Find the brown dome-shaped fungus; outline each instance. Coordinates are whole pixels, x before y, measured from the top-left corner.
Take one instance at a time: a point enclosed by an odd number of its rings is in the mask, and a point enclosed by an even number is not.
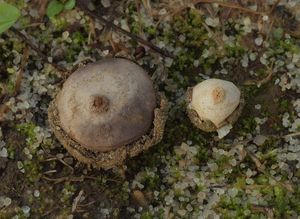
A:
[[[241,94],[239,89],[231,82],[218,79],[208,79],[187,90],[186,99],[188,104],[187,108],[187,112],[190,119],[195,126],[202,130],[207,132],[211,132],[220,130],[224,127],[229,126],[229,131],[232,124],[236,122],[241,113],[244,106],[244,99]]]
[[[134,63],[128,60],[119,58],[105,59],[83,67],[75,71],[65,82],[62,89],[51,103],[48,110],[49,123],[58,139],[69,152],[81,162],[97,167],[106,169],[121,165],[127,157],[135,156],[144,150],[157,143],[162,139],[166,117],[166,100],[163,94],[157,92],[154,88],[151,79],[141,67]]]

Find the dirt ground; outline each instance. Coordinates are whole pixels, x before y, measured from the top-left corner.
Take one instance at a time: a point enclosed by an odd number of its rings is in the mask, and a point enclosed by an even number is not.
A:
[[[24,1],[4,0],[21,11],[21,15],[14,25],[0,35],[0,218],[139,218],[143,219],[162,218],[299,218],[300,214],[300,41],[300,3],[295,0],[273,0],[268,1],[244,0],[213,1],[181,0],[140,1],[136,0],[76,0],[28,0]],[[109,57],[123,57],[136,62],[148,72],[156,87],[167,96],[169,106],[168,116],[162,141],[136,157],[126,160],[123,167],[107,170],[91,168],[72,157],[56,138],[49,125],[47,113],[48,106],[70,74],[82,66]],[[237,122],[225,137],[219,138],[217,132],[206,133],[195,127],[187,116],[186,89],[209,78],[218,78],[230,81],[239,87],[246,104]]]

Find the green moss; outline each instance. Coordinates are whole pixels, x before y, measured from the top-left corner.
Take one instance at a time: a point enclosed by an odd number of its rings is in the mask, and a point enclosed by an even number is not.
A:
[[[150,26],[145,28],[145,33],[146,31],[149,35],[150,36],[155,36],[156,34],[156,30],[154,26]]]
[[[34,160],[26,160],[22,163],[24,163],[24,168],[26,176],[29,181],[33,183],[39,181],[42,175],[42,167],[40,163],[38,161]]]
[[[194,60],[201,58],[201,53],[205,48],[216,47],[215,42],[209,38],[206,30],[202,24],[203,20],[203,16],[196,10],[189,10],[185,15],[181,16],[175,16],[173,20],[172,28],[172,33],[168,32],[166,41],[170,42],[174,42],[176,47],[180,46],[189,50],[188,51],[184,50],[178,55],[174,61],[174,65],[171,69],[177,70],[184,71],[193,67]],[[200,59],[200,63],[206,68],[208,68],[215,63],[218,57],[212,56],[205,59]],[[186,39],[184,42],[177,40],[173,41],[180,35],[184,35]],[[207,40],[209,44],[205,45],[203,42]]]
[[[263,175],[259,175],[259,176],[255,178],[256,183],[260,185],[265,185],[269,183],[269,180],[267,176]]]
[[[78,44],[81,45],[85,42],[86,38],[81,32],[77,31],[73,33],[72,32],[71,39],[72,37],[72,41],[74,44]]]
[[[27,137],[27,141],[28,145],[31,145],[36,142],[36,135],[35,131],[36,125],[32,123],[24,123],[16,125],[17,130],[23,135]]]
[[[21,41],[20,41],[17,39],[13,41],[13,49],[17,51],[18,53],[22,54],[23,52],[23,51],[25,44]]]
[[[250,215],[251,212],[248,207],[247,202],[242,201],[240,197],[239,196],[233,197],[225,197],[223,196],[219,202],[217,210],[218,210],[222,213],[224,218],[232,218],[233,215],[235,219],[236,218],[248,218],[244,216],[246,216]]]
[[[61,202],[65,204],[65,205],[69,205],[68,204],[70,201],[70,199],[74,194],[76,190],[74,185],[67,183],[66,182],[62,191]]]
[[[279,40],[283,37],[284,31],[282,28],[274,28],[272,32],[272,37],[273,35],[274,39]]]
[[[276,212],[278,215],[279,216],[283,216],[287,210],[288,208],[288,203],[289,203],[286,196],[286,193],[283,188],[279,186],[275,186],[274,188],[275,202],[274,204],[276,205]]]
[[[195,158],[198,160],[199,164],[207,161],[207,160],[209,156],[209,152],[208,148],[204,146],[200,146],[196,155]]]
[[[8,156],[10,159],[14,159],[15,157],[15,149],[14,145],[10,142],[7,142],[6,149],[7,147]]]
[[[74,50],[70,49],[69,48],[66,52],[66,59],[68,63],[73,63],[71,62],[75,61],[76,54],[78,54],[78,52]]]
[[[257,125],[257,124],[254,118],[252,117],[246,117],[248,118],[243,118],[241,121],[243,129],[243,132],[248,133],[253,133],[253,132],[255,129]]]
[[[152,219],[153,218],[152,214],[148,211],[147,212],[143,212],[140,218],[143,219]]]
[[[115,175],[113,176],[114,178],[109,177],[108,173],[104,174],[103,174],[96,179],[95,185],[100,188],[104,195],[108,200],[111,200],[111,204],[114,205],[118,206],[123,205],[128,205],[129,199],[129,195],[128,191],[129,189],[129,185],[125,180],[121,179],[119,175]]]
[[[48,29],[47,29],[43,31],[42,30],[38,37],[40,42],[47,45],[48,44],[53,40],[53,36],[52,32]]]
[[[236,181],[234,186],[237,188],[241,189],[245,187],[246,183],[246,181],[245,177],[237,177]]]
[[[194,59],[194,55],[193,51],[191,51],[189,52],[182,53],[178,56],[177,56],[174,62],[175,66],[176,64],[176,69],[181,71],[187,68],[191,68],[193,64]]]
[[[244,47],[237,45],[233,46],[229,45],[225,45],[225,47],[226,55],[230,57],[238,57],[245,53],[245,51]]]
[[[138,17],[138,13],[140,13],[137,11],[136,4],[133,2],[129,2],[129,3],[126,10],[129,12],[127,12],[128,16],[128,24],[130,28],[130,32],[134,34],[139,34],[140,30],[140,24],[136,21],[135,17]],[[144,31],[147,32],[147,30],[145,27]]]
[[[12,95],[14,93],[15,89],[15,82],[11,80],[9,80],[7,84],[7,90],[10,95]]]
[[[66,28],[68,24],[66,20],[63,16],[54,16],[56,17],[51,17],[50,20],[52,24],[53,24],[56,31],[61,31],[65,29],[66,29]]]
[[[141,182],[145,187],[151,191],[155,191],[154,190],[159,188],[161,181],[158,175],[155,175],[153,176],[148,175],[144,178],[143,178]]]
[[[273,44],[269,47],[272,48],[272,53],[273,51],[274,55],[283,55],[287,52],[290,52],[295,54],[299,54],[300,50],[299,46],[296,40],[292,38],[288,39],[276,39],[270,43],[272,43]]]

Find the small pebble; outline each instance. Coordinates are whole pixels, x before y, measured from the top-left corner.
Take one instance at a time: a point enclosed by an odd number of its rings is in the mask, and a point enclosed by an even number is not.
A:
[[[268,21],[269,19],[270,18],[266,15],[263,16],[263,21]]]
[[[179,209],[177,213],[181,216],[183,216],[181,217],[185,216],[187,211],[183,209],[180,209],[180,211]]]
[[[143,193],[139,190],[134,190],[132,194],[133,201],[138,205],[142,207],[146,207],[148,204],[148,203]]]
[[[255,109],[260,110],[261,109],[261,105],[260,104],[256,104],[255,107]]]
[[[33,193],[34,197],[39,197],[40,195],[40,194],[39,190],[34,190],[34,195]]]
[[[297,154],[295,153],[287,153],[286,158],[288,159],[286,160],[292,161],[293,160],[297,160]]]
[[[205,19],[205,23],[209,26],[213,27],[217,27],[218,26],[220,22],[219,23],[219,18],[213,18],[209,17]]]
[[[21,208],[23,212],[25,215],[29,214],[30,210],[30,207],[28,206],[22,206],[22,208]]]
[[[257,135],[253,140],[254,143],[259,146],[263,145],[268,138],[265,136],[261,135]]]
[[[2,207],[6,207],[10,205],[12,201],[9,197],[1,196],[0,197],[0,210]]]
[[[226,125],[218,129],[217,128],[218,138],[220,139],[224,138],[230,131],[232,129],[232,125],[230,124],[228,125]]]
[[[107,8],[111,6],[111,4],[110,0],[101,0],[101,5],[102,3],[103,7]]]
[[[0,151],[0,157],[8,158],[6,157],[8,157],[8,153],[6,148],[2,148]]]
[[[259,37],[255,39],[255,43],[257,46],[261,46],[263,42],[263,41],[262,37]]]

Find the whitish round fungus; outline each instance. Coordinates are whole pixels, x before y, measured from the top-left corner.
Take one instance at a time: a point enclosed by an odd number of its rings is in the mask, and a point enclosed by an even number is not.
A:
[[[140,66],[128,60],[119,58],[105,59],[83,67],[75,71],[65,82],[62,89],[51,103],[48,111],[49,123],[58,139],[69,152],[80,161],[96,167],[108,169],[122,164],[127,157],[135,156],[161,140],[166,119],[165,112],[166,101],[164,96],[156,91],[149,76]]]
[[[238,118],[241,113],[242,109],[244,105],[244,100],[241,96],[240,90],[231,82],[223,80],[217,79],[208,79],[198,84],[192,88],[189,88],[187,92],[187,100],[188,104],[187,111],[190,118],[194,125],[204,131],[210,132],[214,131],[218,131],[230,130],[231,126]],[[222,138],[224,134],[221,133]]]

